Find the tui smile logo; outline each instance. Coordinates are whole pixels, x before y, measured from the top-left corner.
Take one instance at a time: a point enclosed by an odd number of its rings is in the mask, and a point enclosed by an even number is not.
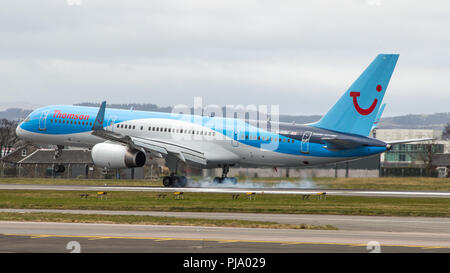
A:
[[[355,108],[359,114],[364,115],[368,115],[372,113],[375,108],[377,104],[378,100],[375,98],[370,107],[365,109],[360,107],[356,98],[360,96],[360,92],[350,92],[350,96],[353,97],[353,103]],[[382,90],[382,86],[377,84],[376,89],[379,92],[383,91]]]

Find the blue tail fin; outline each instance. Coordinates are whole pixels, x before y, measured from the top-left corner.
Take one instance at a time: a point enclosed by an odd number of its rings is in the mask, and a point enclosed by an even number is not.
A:
[[[380,107],[390,79],[398,59],[399,54],[379,54],[375,59],[365,70],[359,77],[350,87],[333,107],[317,122],[309,125],[321,128],[342,132],[368,136],[378,113]]]

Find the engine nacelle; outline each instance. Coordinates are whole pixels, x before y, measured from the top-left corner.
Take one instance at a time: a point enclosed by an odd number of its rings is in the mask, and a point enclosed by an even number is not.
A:
[[[100,143],[93,146],[91,153],[92,158],[95,165],[100,167],[117,168],[130,168],[141,167],[145,164],[146,160],[146,156],[144,152],[135,149],[131,149],[126,146],[118,144],[106,143]]]

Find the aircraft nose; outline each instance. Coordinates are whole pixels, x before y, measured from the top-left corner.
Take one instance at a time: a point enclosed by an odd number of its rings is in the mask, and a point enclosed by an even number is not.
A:
[[[16,135],[20,138],[24,137],[23,136],[23,129],[21,127],[22,123],[18,124],[18,125],[15,131]]]

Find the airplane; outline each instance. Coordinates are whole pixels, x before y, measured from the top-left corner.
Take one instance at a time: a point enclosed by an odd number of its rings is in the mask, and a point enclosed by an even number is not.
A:
[[[237,178],[227,176],[230,167],[236,166],[247,167],[300,167],[347,161],[380,154],[390,149],[393,144],[432,140],[431,138],[402,140],[386,142],[369,137],[370,131],[376,126],[384,108],[380,109],[381,104],[400,54],[379,54],[326,114],[317,122],[301,125],[268,121],[269,126],[264,127],[257,121],[233,118],[174,113],[167,113],[114,109],[106,109],[106,101],[102,102],[99,108],[67,105],[57,105],[40,108],[32,112],[16,129],[16,134],[23,140],[38,144],[51,144],[57,146],[56,157],[67,146],[90,148],[94,165],[104,168],[132,168],[141,167],[145,164],[148,157],[163,158],[171,173],[162,180],[165,187],[185,187],[188,179],[177,172],[181,163],[197,168],[222,168],[222,176],[214,178],[214,182],[221,183],[228,179],[236,184]]]

